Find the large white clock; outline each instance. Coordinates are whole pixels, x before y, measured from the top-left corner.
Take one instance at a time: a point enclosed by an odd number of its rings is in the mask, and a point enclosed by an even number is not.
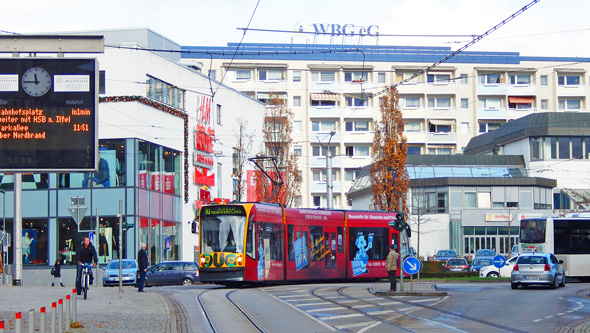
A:
[[[35,97],[39,97],[45,95],[49,91],[51,87],[51,83],[52,79],[50,74],[44,69],[40,67],[32,67],[27,70],[22,76],[21,83],[24,91],[31,96]]]

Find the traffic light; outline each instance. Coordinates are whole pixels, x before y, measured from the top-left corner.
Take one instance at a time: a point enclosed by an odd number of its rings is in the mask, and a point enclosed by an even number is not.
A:
[[[405,227],[405,215],[402,213],[397,213],[396,218],[396,220],[394,224],[394,229],[400,231],[404,229]]]

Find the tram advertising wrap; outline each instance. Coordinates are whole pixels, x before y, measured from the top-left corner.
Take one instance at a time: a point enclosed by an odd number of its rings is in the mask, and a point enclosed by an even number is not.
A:
[[[240,203],[236,204],[209,205],[201,207],[199,219],[201,233],[200,244],[200,281],[232,285],[240,284],[295,281],[377,279],[386,277],[385,262],[390,244],[399,244],[399,232],[389,227],[388,223],[395,220],[396,213],[387,212],[281,208],[275,205],[260,203]]]

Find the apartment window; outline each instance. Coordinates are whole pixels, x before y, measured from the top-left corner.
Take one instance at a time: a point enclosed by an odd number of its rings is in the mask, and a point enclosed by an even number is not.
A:
[[[329,121],[325,120],[327,121],[312,121],[312,131],[317,132],[321,131],[322,132],[330,132],[334,130],[336,126],[336,121]]]
[[[368,100],[356,97],[348,96],[345,98],[346,102],[346,106],[353,107],[361,107],[366,105],[367,101]]]
[[[501,99],[497,98],[483,98],[479,100],[480,107],[486,110],[496,110],[501,108]]]
[[[259,81],[275,81],[284,80],[284,71],[280,70],[259,70]]]
[[[294,148],[294,154],[297,156],[301,156],[302,154],[302,146],[300,145],[295,145]]]
[[[519,110],[528,110],[532,108],[532,105],[534,101],[534,97],[523,97],[517,96],[515,97],[511,96],[509,97],[508,98],[508,105],[510,109]]]
[[[320,207],[321,205],[321,196],[313,196],[313,203],[315,207]]]
[[[477,208],[477,193],[475,192],[465,192],[464,195],[464,208]]]
[[[428,83],[441,84],[449,84],[450,80],[450,75],[448,74],[428,74],[427,77],[427,81]]]
[[[312,177],[313,181],[318,182],[326,182],[326,170],[315,170],[313,171],[312,172]]]
[[[419,108],[420,106],[420,98],[418,97],[405,97],[404,100],[405,104],[405,108]]]
[[[359,170],[345,170],[345,181],[351,181],[351,182],[355,180],[358,176],[360,172]]]
[[[238,80],[250,80],[251,78],[251,70],[235,70],[235,79]]]
[[[329,71],[313,71],[312,73],[311,71],[311,76],[312,82],[334,82],[335,80],[335,72]]]
[[[546,99],[542,99],[541,102],[541,110],[548,110],[548,100]]]
[[[378,83],[385,83],[386,81],[386,73],[378,73]]]
[[[413,77],[415,73],[413,72],[396,72],[396,82],[401,82],[407,80],[406,83],[420,83],[420,75],[416,76],[417,77],[411,78]],[[411,80],[409,79],[412,78]]]
[[[468,98],[461,98],[461,108],[464,109],[468,109],[469,107],[469,102]]]
[[[312,155],[318,157],[323,156],[327,156],[328,150],[328,146],[324,146],[314,145],[312,148]],[[330,156],[334,156],[336,153],[336,146],[329,146],[330,154]]]
[[[531,160],[543,160],[543,139],[541,138],[535,137],[537,138],[531,138],[530,141],[531,156]]]
[[[558,85],[561,86],[579,86],[580,84],[580,76],[578,75],[567,75],[563,76],[558,76]]]
[[[545,86],[544,87],[548,86],[548,77],[547,75],[543,75],[541,76],[540,77],[540,82],[541,86]]]
[[[293,106],[296,107],[301,107],[301,96],[294,96],[293,99]]]
[[[408,146],[408,155],[421,155],[421,147],[419,146]]]
[[[429,108],[442,109],[446,109],[450,108],[451,104],[451,99],[448,97],[439,97],[435,98],[428,98],[428,106]]]
[[[346,155],[349,156],[369,156],[369,147],[367,146],[347,146],[345,147],[346,151]]]
[[[441,148],[435,147],[432,147],[428,148],[428,154],[431,155],[451,155],[452,153],[452,149],[450,148],[445,148],[439,147]]]
[[[518,74],[514,75],[510,75],[510,84],[513,85],[530,85],[531,80],[531,76],[528,74]]]
[[[558,106],[559,110],[570,111],[579,111],[581,108],[581,100],[579,99],[559,99],[558,102]]]
[[[358,120],[360,121],[347,121],[346,124],[346,131],[368,131],[369,129],[369,121],[362,121]]]
[[[479,132],[481,133],[485,133],[490,132],[497,129],[501,127],[501,125],[503,124],[494,122],[495,123],[485,123],[485,122],[479,124]]]
[[[300,133],[302,130],[302,121],[293,121],[293,132],[296,133]]]
[[[501,74],[483,74],[479,76],[480,82],[482,84],[498,84],[503,82]]]
[[[463,85],[468,85],[468,75],[466,74],[460,74],[460,84]]]
[[[217,120],[217,124],[221,125],[222,123],[222,116],[221,105],[219,104],[217,104],[216,109]]]
[[[293,82],[301,82],[301,71],[293,71]]]
[[[467,122],[463,122],[460,124],[461,130],[461,134],[469,134],[469,123]]]
[[[344,73],[345,81],[348,82],[363,82],[367,81],[368,77],[368,73],[360,71],[361,72],[346,72]]]
[[[420,130],[420,122],[418,121],[409,121],[405,124],[404,129],[404,131],[409,132],[419,132]]]
[[[216,80],[216,70],[209,70],[208,73],[208,77],[213,80]]]

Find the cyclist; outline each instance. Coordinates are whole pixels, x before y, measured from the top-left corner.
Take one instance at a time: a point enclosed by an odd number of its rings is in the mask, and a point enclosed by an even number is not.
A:
[[[98,261],[97,253],[94,247],[90,242],[89,238],[85,237],[83,242],[78,248],[76,253],[77,257],[76,283],[77,295],[81,295],[82,288],[81,285],[81,281],[82,271],[85,263],[96,265]],[[89,269],[90,277],[90,285],[92,285],[94,277],[91,269]]]

